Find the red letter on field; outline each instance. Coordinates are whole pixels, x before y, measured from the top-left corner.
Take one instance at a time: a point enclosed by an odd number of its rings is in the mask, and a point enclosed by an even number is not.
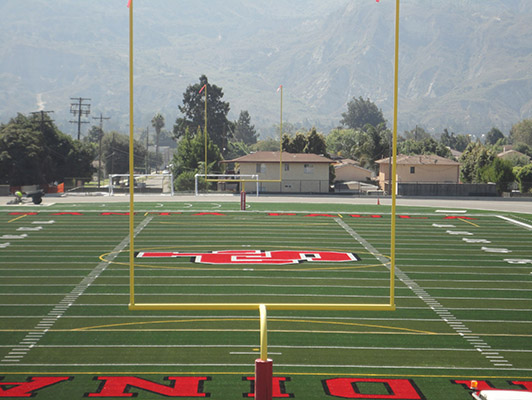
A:
[[[285,382],[290,381],[290,377],[273,377],[272,384],[272,398],[293,398],[295,394],[286,393]],[[251,384],[250,392],[243,394],[245,398],[254,398],[255,394],[255,377],[243,377],[243,380],[249,381]]]
[[[0,382],[0,397],[20,398],[33,397],[36,395],[35,391],[54,385],[61,382],[73,379],[72,377],[29,377],[26,382]]]
[[[527,391],[528,391],[532,392],[532,381],[511,381],[512,384],[516,385],[521,386]]]
[[[171,397],[209,397],[209,394],[203,392],[203,382],[210,380],[210,377],[166,377],[165,380],[174,381],[168,386],[164,385],[140,378],[128,376],[121,377],[105,376],[99,376],[94,379],[103,381],[99,388],[97,393],[87,393],[84,397],[135,397],[138,393],[130,393],[131,386],[133,387],[164,396]]]
[[[386,399],[409,400],[422,400],[424,397],[411,380],[403,379],[374,379],[352,378],[336,378],[322,381],[323,386],[326,393],[331,396],[350,399]],[[362,394],[357,386],[358,383],[377,383],[382,384],[387,394]]]

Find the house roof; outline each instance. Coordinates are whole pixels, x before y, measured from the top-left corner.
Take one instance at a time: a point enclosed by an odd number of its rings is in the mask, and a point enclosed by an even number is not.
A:
[[[502,152],[497,155],[500,158],[504,158],[508,156],[513,156],[526,157],[529,159],[531,158],[525,154],[515,150],[511,149],[510,150],[506,150]]]
[[[332,160],[335,161],[335,167],[338,165],[356,165],[360,166],[360,162],[352,159],[345,158],[341,158],[340,159],[336,159]]]
[[[345,169],[349,170],[349,169],[353,170],[353,169],[369,173],[370,173],[371,175],[372,171],[362,167],[358,165],[352,164],[334,164],[335,171],[336,170]]]
[[[400,165],[457,165],[461,165],[458,162],[435,155],[397,155],[397,164]],[[376,163],[381,164],[389,164],[390,159],[387,157],[380,160],[377,160]]]
[[[279,163],[280,157],[280,152],[260,151],[231,160],[224,160],[225,163],[231,163],[233,162],[242,164],[243,163]],[[333,163],[334,161],[326,157],[314,154],[300,153],[294,153],[282,152],[282,161],[288,163]]]

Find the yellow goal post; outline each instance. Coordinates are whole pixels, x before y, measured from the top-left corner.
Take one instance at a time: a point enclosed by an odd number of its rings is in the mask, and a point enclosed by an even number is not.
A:
[[[196,173],[194,179],[195,177],[195,196],[200,196],[199,183],[199,178],[204,176],[205,182],[232,183],[240,183],[251,182],[256,184],[256,196],[259,197],[260,186],[259,183],[263,182],[259,179],[259,175],[255,174],[245,175],[247,174],[241,174],[237,175],[233,174],[206,174]]]
[[[134,268],[135,262],[134,229],[134,193],[133,186],[134,176],[133,140],[134,124],[133,111],[134,107],[133,94],[133,8],[134,0],[129,0],[129,89],[130,93],[129,106],[129,170],[130,174],[129,235],[130,242],[129,253],[129,269],[130,275],[129,292],[129,310],[259,310],[261,317],[261,333],[266,331],[266,310],[340,310],[344,311],[367,310],[395,310],[395,276],[396,194],[397,127],[398,101],[398,69],[399,47],[399,16],[400,0],[396,0],[395,31],[394,85],[394,93],[392,163],[391,227],[390,258],[389,266],[390,274],[390,294],[388,303],[378,304],[298,304],[286,303],[282,304],[236,303],[136,303],[135,298]],[[281,101],[280,172],[282,175],[282,86],[280,86],[281,94]],[[267,358],[267,353],[261,350],[261,358]],[[207,136],[205,136],[205,152],[207,152]],[[207,155],[205,153],[205,168],[207,165]],[[205,122],[205,135],[207,135],[207,125]]]

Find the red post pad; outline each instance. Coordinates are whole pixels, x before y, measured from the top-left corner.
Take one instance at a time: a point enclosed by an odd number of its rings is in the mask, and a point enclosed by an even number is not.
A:
[[[244,211],[246,210],[246,193],[245,191],[241,191],[240,196],[241,206],[241,210]]]
[[[273,361],[270,359],[264,360],[256,359],[255,364],[255,400],[272,400],[272,392],[273,370]]]

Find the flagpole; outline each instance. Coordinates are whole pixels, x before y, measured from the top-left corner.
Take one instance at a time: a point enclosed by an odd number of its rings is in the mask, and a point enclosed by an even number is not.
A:
[[[280,181],[282,181],[282,141],[283,121],[283,87],[284,86],[280,85],[280,134],[280,172],[279,177],[280,175]],[[282,183],[281,186],[282,188]]]
[[[129,256],[130,278],[130,305],[135,305],[134,288],[134,206],[134,145],[133,134],[134,130],[133,99],[133,0],[128,0],[129,14],[129,89],[130,93],[129,112],[129,192],[130,196],[129,215],[129,239],[130,243]]]
[[[207,132],[207,85],[206,83],[204,87],[205,89],[205,112],[204,110],[205,116],[205,164],[205,178],[207,181],[207,159],[208,155],[207,146],[208,141],[207,138],[208,133]]]

